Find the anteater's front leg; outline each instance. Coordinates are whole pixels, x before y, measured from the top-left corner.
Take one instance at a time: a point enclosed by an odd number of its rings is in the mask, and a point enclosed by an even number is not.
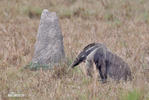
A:
[[[94,75],[92,75],[93,73],[92,74],[93,70],[93,61],[91,59],[87,59],[86,62],[86,67],[87,75],[91,77]]]
[[[105,59],[101,57],[100,56],[97,62],[96,61],[96,66],[99,72],[102,82],[105,83],[107,80],[107,69],[105,61]]]

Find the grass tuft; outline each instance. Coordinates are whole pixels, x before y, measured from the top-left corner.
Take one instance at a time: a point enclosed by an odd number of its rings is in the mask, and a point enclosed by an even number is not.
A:
[[[131,90],[133,91],[129,91],[128,94],[122,97],[122,100],[141,100],[141,93],[140,92],[136,90]]]
[[[80,100],[149,100],[149,72],[148,68],[149,64],[148,57],[149,59],[149,45],[148,47],[149,39],[149,33],[148,35],[149,27],[149,18],[148,20],[149,14],[149,0],[41,0],[19,0],[0,0],[0,61],[0,99],[4,97],[7,100],[12,99],[7,97],[8,93],[12,92],[25,94],[28,98],[24,100],[32,99],[33,100]],[[124,59],[128,64],[132,70],[134,78],[131,82],[124,82],[116,83],[109,79],[108,83],[104,84],[91,78],[86,77],[83,73],[82,69],[85,65],[83,63],[71,70],[67,71],[72,62],[75,58],[78,53],[88,44],[93,42],[99,42],[105,44],[111,51]],[[46,69],[48,65],[42,65],[30,63],[32,59],[38,28],[40,21],[40,16],[43,9],[47,9],[51,12],[55,11],[59,17],[63,38],[65,52],[66,56],[66,60],[65,64],[61,64],[57,65],[52,69],[46,70],[41,69],[41,67]],[[25,71],[24,66],[27,65],[26,67],[36,69],[36,71],[26,70]]]

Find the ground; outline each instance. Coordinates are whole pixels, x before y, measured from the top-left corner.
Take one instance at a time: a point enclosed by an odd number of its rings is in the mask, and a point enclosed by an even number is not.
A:
[[[0,3],[0,72],[0,97],[3,100],[36,100],[49,100],[47,99],[54,100],[110,100],[149,100],[149,44],[149,1],[147,0],[76,0],[7,0],[1,0]],[[81,68],[85,65],[82,64],[76,68],[67,72],[68,67],[77,55],[85,46],[92,42],[99,42],[104,44],[114,53],[118,55],[124,59],[129,65],[132,71],[132,74],[134,78],[131,82],[123,82],[117,83],[113,81],[103,84],[99,81],[95,81],[95,80],[87,77],[83,74]],[[34,49],[34,45],[36,38],[41,13],[44,8],[48,9],[50,12],[55,11],[59,17],[59,21],[61,26],[66,56],[68,62],[52,70],[45,71],[45,70],[32,71],[24,69],[24,66],[28,65],[31,61],[33,54]],[[7,96],[11,92],[19,93],[25,95],[25,97],[15,98]]]

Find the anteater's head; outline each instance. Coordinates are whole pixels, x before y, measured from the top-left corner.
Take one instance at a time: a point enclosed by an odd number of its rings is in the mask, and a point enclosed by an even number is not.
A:
[[[73,68],[78,65],[82,62],[85,61],[86,57],[87,56],[85,52],[81,52],[78,56],[74,61],[71,66]]]
[[[83,49],[84,50],[80,53],[79,54],[75,60],[72,64],[71,67],[73,68],[78,65],[82,62],[84,62],[89,54],[97,48],[102,46],[102,44],[98,43],[92,43],[88,45]]]

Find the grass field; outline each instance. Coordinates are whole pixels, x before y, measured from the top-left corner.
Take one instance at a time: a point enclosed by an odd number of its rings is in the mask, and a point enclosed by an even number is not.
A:
[[[0,100],[149,100],[149,32],[149,0],[0,0]],[[118,83],[111,81],[105,84],[90,78],[86,77],[81,70],[84,65],[83,63],[78,67],[74,69],[67,72],[68,64],[66,64],[52,70],[42,71],[44,70],[33,71],[27,70],[23,67],[30,63],[33,55],[37,32],[40,19],[40,15],[43,9],[45,8],[52,12],[52,11],[56,12],[59,17],[59,19],[62,31],[65,50],[66,56],[70,64],[78,53],[88,44],[92,42],[99,42],[104,44],[114,53],[118,55],[124,59],[130,66],[134,79],[130,82],[122,82]],[[25,95],[25,97],[16,98],[12,97],[7,97],[10,92],[20,93]]]

